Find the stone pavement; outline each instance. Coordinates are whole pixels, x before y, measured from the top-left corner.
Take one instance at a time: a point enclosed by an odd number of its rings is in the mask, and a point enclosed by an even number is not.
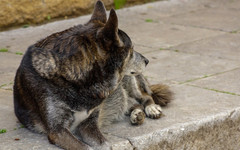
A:
[[[163,149],[209,149],[240,150],[240,144],[240,31],[240,0],[170,0],[146,4],[145,5],[122,9],[117,11],[119,18],[120,28],[127,32],[134,42],[136,50],[144,54],[150,61],[149,65],[145,74],[151,83],[164,83],[169,85],[175,94],[175,100],[168,106],[162,109],[165,116],[157,120],[146,119],[145,123],[140,126],[131,126],[128,121],[118,123],[103,131],[112,143],[113,150],[148,149],[156,150]],[[14,76],[23,54],[29,45],[46,36],[54,32],[63,30],[74,25],[86,22],[91,16],[83,16],[77,18],[55,22],[35,27],[24,28],[0,33],[0,48],[7,48],[9,52],[0,52],[0,129],[6,129],[8,132],[0,134],[0,150],[10,149],[14,150],[17,149],[21,150],[32,149],[42,150],[51,149],[60,149],[48,143],[46,136],[33,133],[30,132],[19,124],[14,114],[12,92],[12,88]]]

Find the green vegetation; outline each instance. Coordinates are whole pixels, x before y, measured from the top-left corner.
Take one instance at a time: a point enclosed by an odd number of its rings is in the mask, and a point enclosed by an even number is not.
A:
[[[151,19],[146,19],[145,22],[153,22],[153,20]]]
[[[26,24],[21,27],[26,28],[27,28],[31,25],[28,24]]]
[[[8,49],[4,48],[2,48],[1,47],[0,52],[8,52]]]
[[[179,52],[179,50],[174,50],[175,52]]]
[[[239,32],[238,30],[233,30],[235,31],[230,31],[230,33],[235,34]]]
[[[233,95],[240,96],[240,95],[235,93],[224,91],[219,90],[215,89],[207,88],[203,88],[205,89],[213,91],[220,93],[228,94]]]
[[[47,17],[48,22],[49,21],[51,20],[51,16],[49,14]]]
[[[123,7],[126,3],[126,0],[114,0],[115,9],[119,9]]]
[[[5,133],[8,131],[5,129],[0,129],[0,134]]]
[[[0,88],[5,87],[3,86],[7,86],[7,84],[2,84],[1,86],[0,84]]]
[[[228,94],[231,95],[240,96],[240,94],[235,93],[226,91],[219,90],[211,88],[203,87],[195,85],[189,84],[187,84],[187,85],[199,88],[212,91],[220,93]]]
[[[15,54],[19,55],[23,55],[23,53],[21,52],[16,52]]]

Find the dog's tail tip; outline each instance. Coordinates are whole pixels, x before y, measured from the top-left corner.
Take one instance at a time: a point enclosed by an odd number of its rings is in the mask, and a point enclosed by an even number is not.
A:
[[[162,84],[154,84],[156,85],[151,85],[150,87],[152,91],[152,96],[155,103],[160,105],[161,106],[165,106],[172,101],[174,97],[174,93],[170,90],[169,86]]]

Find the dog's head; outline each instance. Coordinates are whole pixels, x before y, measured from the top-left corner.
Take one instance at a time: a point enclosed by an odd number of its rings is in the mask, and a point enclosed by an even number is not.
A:
[[[96,42],[98,45],[98,53],[101,58],[105,58],[108,57],[108,62],[110,66],[113,64],[117,67],[121,68],[120,70],[122,74],[129,75],[133,75],[141,73],[149,62],[146,58],[139,53],[135,51],[134,51],[132,42],[128,35],[123,31],[119,29],[118,28],[118,18],[114,9],[110,10],[109,18],[107,19],[106,11],[104,6],[102,2],[99,0],[96,4],[94,9],[93,14],[87,25],[98,26],[98,28],[96,32]],[[112,57],[113,59],[110,58]]]

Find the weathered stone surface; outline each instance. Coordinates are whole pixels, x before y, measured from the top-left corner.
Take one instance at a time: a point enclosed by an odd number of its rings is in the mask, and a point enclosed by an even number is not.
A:
[[[121,28],[126,32],[128,33],[128,34],[136,44],[152,47],[157,48],[167,48],[171,46],[175,46],[185,42],[189,42],[202,39],[205,38],[222,34],[222,32],[218,31],[213,31],[211,30],[198,28],[176,25],[161,23],[148,22],[146,23],[143,19],[142,22],[136,23],[134,22],[130,24],[127,24]]]
[[[203,39],[201,40],[188,43],[179,45],[171,48],[171,50],[177,50],[181,52],[184,52],[197,54],[209,56],[215,58],[222,58],[226,59],[239,60],[240,56],[240,45],[239,41],[240,37],[240,34],[236,33],[228,33],[214,37]]]
[[[129,139],[134,147],[138,149],[184,149],[194,149],[198,147],[201,149],[209,149],[213,148],[216,149],[229,146],[240,140],[239,128],[238,124],[240,120],[240,108],[239,97],[234,96],[189,86],[183,85],[177,85],[171,87],[175,93],[175,100],[167,108],[163,108],[163,112],[165,116],[157,120],[147,119],[143,125],[135,127],[130,125],[129,120],[115,125],[106,130],[113,135],[124,138]],[[235,144],[232,148],[239,148],[240,145]],[[231,135],[234,136],[233,140],[230,139]]]
[[[224,31],[228,32],[240,29],[240,24],[238,20],[239,20],[240,10],[238,9],[233,9],[226,7],[227,3],[224,7],[211,8],[193,11],[189,13],[176,15],[176,16],[169,17],[162,20],[164,22],[175,24],[200,28],[201,28]],[[229,3],[231,3],[230,0]]]
[[[0,135],[1,139],[1,141],[0,139],[1,150],[16,150],[14,149],[23,150],[57,150],[61,149],[57,147],[56,146],[49,143],[47,137],[47,136],[30,132],[30,131],[24,128],[20,128],[22,129],[17,129],[13,131],[8,132]]]
[[[7,52],[0,52],[0,59],[1,61],[0,66],[1,70],[0,68],[0,74],[7,73],[15,73],[17,68],[18,68],[19,65],[22,58],[23,57],[16,54],[12,54]]]
[[[11,72],[9,73],[4,73],[0,74],[0,80],[1,78],[0,83],[0,89],[3,89],[12,90],[13,83],[15,75],[15,73]]]
[[[14,114],[13,101],[13,96],[12,91],[4,90],[0,89],[0,106],[1,104],[0,110],[1,114],[0,112],[0,129],[5,129],[8,131],[6,132],[12,131],[20,126],[17,122],[17,119]]]
[[[229,93],[227,94],[232,94],[232,95],[236,94],[240,96],[240,82],[239,84],[240,78],[240,69],[235,69],[237,70],[234,70],[221,74],[209,77],[199,80],[194,81],[189,83],[189,84],[199,86],[203,88],[206,88],[219,91]],[[240,97],[239,98],[240,100]]]
[[[144,137],[138,137],[130,138],[131,143],[137,148],[135,149],[154,150],[165,149],[169,150],[171,149],[178,150],[187,149],[185,150],[200,149],[204,150],[209,149],[209,150],[214,149],[229,149],[238,150],[240,147],[240,132],[239,128],[240,118],[240,109],[238,108],[227,112],[212,116],[208,116],[200,121],[189,122],[178,126],[167,128],[164,130],[147,135]]]
[[[150,80],[159,81],[168,81],[173,83],[178,82],[176,83],[180,83],[197,78],[204,77],[205,75],[209,75],[234,69],[239,67],[239,63],[238,61],[228,60],[224,60],[217,58],[213,59],[212,57],[185,53],[163,50],[158,50],[160,51],[155,51],[150,53],[146,53],[145,56],[151,61],[146,69],[145,74]]]

